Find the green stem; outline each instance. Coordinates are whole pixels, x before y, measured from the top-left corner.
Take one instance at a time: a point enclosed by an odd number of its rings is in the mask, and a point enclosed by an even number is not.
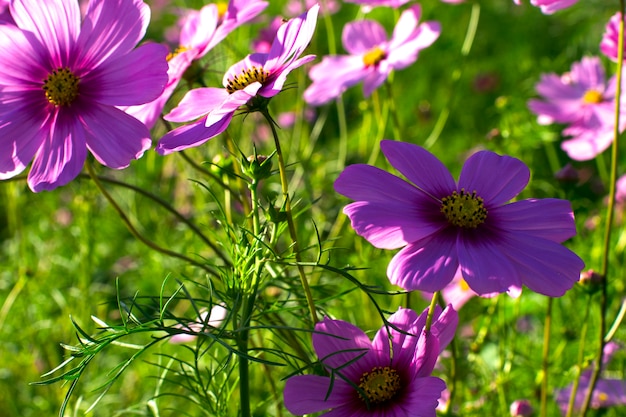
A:
[[[438,291],[434,293],[433,294],[430,305],[428,311],[424,331],[429,332],[431,328],[434,314],[435,307],[437,306],[438,295],[439,293]]]
[[[609,256],[612,248],[610,243],[616,198],[617,169],[619,152],[620,121],[624,49],[624,36],[625,32],[624,13],[626,0],[620,0],[620,12],[621,16],[619,26],[615,103],[614,134],[614,139],[611,150],[610,189],[605,224],[605,231],[601,272],[602,278],[600,300],[600,314],[599,341],[596,355],[596,359],[589,384],[589,388],[586,394],[581,410],[581,417],[585,417],[589,407],[601,371],[605,346],[606,318],[608,306],[607,293],[609,265]]]
[[[542,375],[540,397],[540,417],[547,417],[547,408],[548,386],[549,365],[550,339],[552,319],[552,314],[553,298],[548,296],[548,302],[544,325],[543,345],[542,356],[542,363],[541,367],[542,371]]]
[[[571,417],[573,414],[576,396],[579,385],[582,372],[584,356],[584,351],[586,335],[588,327],[588,321],[592,299],[589,295],[586,309],[581,331],[581,334],[577,360],[576,376],[574,381],[572,385],[572,391],[571,391],[566,414],[566,417]]]
[[[275,124],[268,112],[265,110],[261,112],[266,119],[271,129],[275,144],[279,165],[279,172],[282,192],[284,200],[284,209],[287,220],[290,235],[293,245],[293,250],[300,279],[305,295],[312,322],[314,325],[318,320],[315,305],[305,273],[302,264],[299,243],[291,209],[291,205],[288,187],[284,158]]]

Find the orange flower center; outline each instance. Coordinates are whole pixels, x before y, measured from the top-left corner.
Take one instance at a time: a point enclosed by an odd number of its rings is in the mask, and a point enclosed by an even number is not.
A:
[[[386,58],[386,53],[382,49],[377,46],[373,48],[367,52],[363,55],[363,62],[366,67],[378,65],[377,64],[381,61]]]
[[[236,91],[241,90],[251,84],[255,82],[259,82],[262,84],[266,81],[269,76],[269,72],[265,71],[262,67],[258,68],[257,67],[253,67],[233,78],[228,80],[226,87],[227,91],[232,94]]]
[[[441,210],[450,224],[458,227],[474,229],[484,222],[487,216],[487,212],[482,198],[477,196],[475,190],[470,194],[463,189],[458,194],[455,190],[450,196],[442,198]]]
[[[52,104],[56,106],[68,106],[77,98],[79,91],[79,78],[72,73],[69,68],[60,68],[51,72],[44,81],[42,89],[45,91],[45,98]]]
[[[602,93],[596,90],[590,90],[586,91],[583,97],[583,102],[589,104],[596,104],[602,102],[603,98]]]
[[[362,392],[358,395],[369,405],[377,405],[391,400],[401,388],[401,380],[396,370],[389,367],[375,367],[372,371],[364,373],[360,379],[358,386]]]

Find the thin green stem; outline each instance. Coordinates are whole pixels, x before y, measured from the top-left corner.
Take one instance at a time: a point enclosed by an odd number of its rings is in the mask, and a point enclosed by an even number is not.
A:
[[[605,346],[606,320],[608,305],[607,294],[609,266],[609,256],[611,252],[611,235],[616,199],[616,190],[619,149],[620,121],[623,67],[624,62],[624,36],[625,32],[624,15],[626,0],[620,0],[620,19],[619,27],[615,103],[614,132],[614,140],[611,149],[611,159],[609,196],[605,224],[605,230],[601,271],[602,280],[600,298],[600,313],[599,340],[595,363],[587,392],[581,410],[581,417],[585,417],[590,405],[597,382],[601,371]]]
[[[300,251],[300,247],[294,222],[291,207],[290,197],[288,189],[288,183],[285,166],[284,158],[275,124],[268,112],[266,110],[261,112],[266,119],[271,129],[275,144],[279,167],[279,173],[281,184],[281,188],[284,200],[284,210],[287,220],[288,227],[293,246],[293,250],[300,279],[305,295],[311,319],[313,324],[318,323],[317,314],[315,305],[302,263]]]
[[[434,314],[435,307],[437,306],[438,296],[439,292],[438,291],[433,294],[430,305],[428,311],[424,331],[429,332],[431,328]]]
[[[192,265],[200,268],[204,270],[208,273],[216,277],[220,275],[212,268],[195,260],[177,252],[164,248],[160,246],[143,236],[134,226],[126,214],[104,187],[98,176],[95,173],[90,163],[86,162],[87,171],[89,175],[103,195],[115,210],[118,214],[129,231],[135,238],[151,249],[164,255],[183,260]]]
[[[579,348],[577,358],[576,376],[572,385],[572,391],[571,391],[566,414],[566,417],[570,417],[573,415],[576,395],[579,385],[582,372],[584,357],[584,350],[590,310],[592,299],[589,295],[581,331]]]
[[[390,111],[393,123],[392,127],[393,135],[394,140],[401,141],[401,127],[397,110],[395,103],[391,81],[388,78],[385,82],[387,93],[387,99],[389,106],[389,111]]]
[[[551,327],[552,323],[552,314],[553,298],[548,296],[548,301],[545,319],[544,322],[543,347],[542,354],[542,366],[541,364],[542,373],[540,397],[540,417],[547,417],[548,380],[550,363],[549,359]]]

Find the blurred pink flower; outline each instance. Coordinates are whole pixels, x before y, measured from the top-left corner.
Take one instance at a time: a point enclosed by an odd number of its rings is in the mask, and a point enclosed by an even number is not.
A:
[[[176,334],[170,337],[168,341],[175,344],[180,343],[193,342],[198,336],[198,334],[206,333],[220,327],[228,315],[228,311],[222,304],[214,304],[210,311],[205,309],[201,310],[197,321],[191,322],[187,324],[178,324],[173,327],[184,330],[184,332]]]
[[[577,234],[570,201],[556,199],[528,199],[507,203],[518,195],[527,185],[530,175],[528,167],[518,159],[488,151],[479,151],[465,160],[458,182],[433,154],[417,145],[384,139],[379,146],[386,158],[408,181],[370,165],[359,164],[347,166],[334,183],[337,192],[355,201],[344,208],[354,230],[376,247],[382,249],[402,249],[391,259],[386,273],[392,283],[408,290],[439,291],[446,287],[460,268],[467,283],[477,294],[484,295],[506,292],[513,296],[519,295],[523,284],[538,293],[554,297],[561,296],[578,281],[585,262],[561,243]]]
[[[316,4],[320,4],[320,15],[329,14],[334,14],[339,10],[340,6],[340,2],[337,0],[289,0],[284,10],[285,15],[290,16],[297,16],[301,14],[312,7]]]
[[[198,11],[194,10],[187,10],[184,16],[180,19],[179,24],[181,28],[179,39],[179,47],[168,55],[168,82],[164,91],[156,100],[142,105],[125,108],[125,111],[145,123],[148,128],[152,128],[161,114],[166,103],[169,99],[186,71],[194,61],[203,57],[216,45],[220,42],[231,32],[238,27],[254,18],[267,7],[268,2],[257,0],[231,0],[226,10],[220,10],[220,6],[213,4],[208,4]]]
[[[0,55],[4,57],[0,74],[0,144],[0,179],[10,178],[22,172],[33,159],[27,182],[33,191],[51,190],[74,179],[81,171],[89,150],[99,163],[118,170],[127,167],[132,159],[139,158],[151,145],[150,134],[145,125],[116,107],[145,103],[154,99],[162,92],[167,80],[166,47],[153,43],[134,48],[144,35],[150,19],[150,8],[139,0],[91,0],[81,26],[79,3],[75,0],[50,1],[28,0],[13,0],[9,6],[16,25],[0,24]]]
[[[268,26],[260,30],[258,36],[253,42],[252,46],[254,51],[258,53],[268,53],[275,38],[278,30],[284,22],[283,18],[279,17],[275,17]]]
[[[569,125],[564,129],[563,135],[573,137],[563,142],[561,146],[573,160],[585,160],[592,159],[609,147],[613,140],[615,88],[615,76],[606,81],[604,69],[598,57],[584,57],[581,61],[573,64],[570,72],[560,76],[554,73],[543,74],[540,81],[536,86],[538,93],[542,96],[542,100],[533,99],[528,102],[529,109],[538,115],[539,124],[564,123]],[[620,131],[624,130],[626,119],[621,122]],[[626,106],[621,106],[624,111],[622,116],[626,115]]]
[[[318,64],[311,68],[309,75],[313,82],[304,93],[304,98],[307,103],[316,106],[324,104],[339,96],[348,88],[362,81],[364,96],[368,96],[386,80],[392,70],[402,69],[416,62],[419,51],[431,45],[440,35],[440,26],[438,22],[426,22],[418,25],[422,7],[414,5],[402,13],[389,42],[384,29],[377,21],[365,20],[348,23],[344,28],[342,38],[344,48],[352,55],[339,55],[327,56]]]
[[[242,106],[254,106],[253,101],[270,99],[281,91],[287,76],[291,71],[314,59],[314,55],[300,56],[311,40],[315,28],[319,6],[314,6],[305,14],[291,20],[280,27],[269,53],[254,53],[231,67],[226,73],[223,79],[224,88],[200,88],[189,91],[183,98],[177,107],[164,117],[167,121],[184,122],[200,118],[200,120],[173,130],[162,137],[157,146],[157,152],[163,155],[199,145],[223,132],[227,128],[235,113]]]
[[[621,204],[625,204],[626,202],[626,175],[622,175],[617,181],[616,186],[616,201]]]
[[[528,400],[523,399],[521,400],[515,400],[510,406],[510,413],[511,417],[531,417],[534,411],[533,408]]]
[[[397,8],[409,2],[411,0],[344,0],[348,3],[352,3],[357,4],[371,8],[373,7],[384,6],[395,8]]]
[[[566,8],[571,6],[579,0],[530,0],[530,4],[534,6],[539,7],[544,14],[552,14],[558,11]],[[521,4],[521,0],[514,0],[514,3],[518,5]]]
[[[618,58],[619,25],[621,13],[617,12],[616,14],[612,16],[606,26],[600,45],[600,49],[603,54],[612,60],[616,62]],[[625,47],[626,50],[626,44]]]

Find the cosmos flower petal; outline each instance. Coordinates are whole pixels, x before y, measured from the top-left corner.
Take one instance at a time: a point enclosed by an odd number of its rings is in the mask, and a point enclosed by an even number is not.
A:
[[[574,285],[580,279],[580,273],[585,265],[581,258],[567,248],[555,242],[519,233],[502,233],[499,243],[502,252],[515,262],[515,269],[521,277],[523,284],[533,291],[551,297],[560,297]],[[469,280],[468,285],[472,286]]]
[[[432,292],[438,291],[446,286],[453,278],[458,267],[455,239],[450,236],[446,236],[449,232],[444,231],[410,244],[405,247],[392,258],[387,268],[387,276],[392,283],[408,290],[418,290]]]
[[[527,234],[536,237],[560,243],[576,235],[576,231],[571,203],[566,200],[546,198],[547,199],[530,199],[513,202],[490,210],[488,216],[490,223],[500,229]]]
[[[231,117],[238,108],[246,104],[249,100],[253,98],[261,87],[261,83],[255,82],[246,87],[242,90],[238,90],[227,96],[220,106],[208,113],[205,124],[209,127],[214,124],[219,123],[226,117]]]
[[[403,414],[398,413],[393,415],[400,415],[409,417],[413,416],[428,417],[435,417],[437,404],[442,392],[446,387],[445,382],[439,378],[429,376],[417,379],[407,387],[408,391],[404,401],[397,406],[402,409]]]
[[[387,60],[390,66],[397,70],[405,68],[414,63],[418,56],[419,51],[428,47],[437,40],[441,32],[441,25],[437,22],[424,22],[416,29],[411,40],[406,41],[394,47],[390,47],[390,51]]]
[[[313,413],[337,407],[351,401],[354,396],[354,388],[338,377],[331,383],[331,378],[314,375],[299,375],[288,379],[283,392],[284,404],[288,411],[295,415],[301,415]]]
[[[205,126],[206,117],[195,123],[179,127],[169,132],[161,138],[156,148],[157,153],[165,155],[192,147],[198,146],[221,133],[227,128],[233,116],[232,114],[225,117],[218,122],[208,127]]]
[[[264,97],[270,98],[278,94],[282,89],[290,72],[315,59],[315,55],[307,55],[292,62],[286,66],[276,75],[272,77],[263,85],[258,94]]]
[[[201,51],[201,56],[205,55],[212,48],[219,43],[231,32],[238,27],[250,21],[260,14],[269,4],[268,2],[256,0],[230,0],[228,3],[228,8],[220,23],[216,29],[215,33],[211,40],[204,50]]]
[[[8,179],[22,172],[34,156],[37,151],[42,145],[41,126],[42,115],[31,112],[28,103],[14,110],[13,115],[7,118],[9,121],[0,126],[0,149],[4,150],[0,155],[0,179]]]
[[[520,274],[515,263],[506,256],[503,248],[497,243],[492,242],[488,239],[465,239],[457,243],[459,261],[464,279],[472,290],[481,295],[506,292],[510,287],[521,288],[521,281]]]
[[[387,41],[387,35],[383,27],[378,22],[370,20],[361,20],[348,23],[345,26],[342,33],[342,41],[346,51],[353,55],[358,55],[363,54],[383,43]]]
[[[47,2],[46,7],[42,9],[40,0],[16,0],[10,3],[11,13],[18,27],[31,32],[43,43],[50,54],[51,64],[59,68],[69,65],[69,55],[72,51],[80,29],[80,10],[77,0],[63,0]]]
[[[133,117],[118,109],[108,106],[94,106],[84,111],[82,115],[85,123],[90,129],[86,139],[87,147],[98,161],[103,165],[116,169],[121,169],[129,166],[131,160],[140,158],[146,150],[150,148],[152,144],[149,131],[145,125]]]
[[[376,334],[372,342],[372,350],[377,352],[379,358],[386,358],[391,360],[395,369],[405,369],[410,366],[414,359],[413,355],[417,346],[418,340],[422,332],[425,319],[418,323],[418,315],[412,309],[399,308],[398,311],[391,315],[388,319],[389,326],[383,326]],[[391,353],[389,344],[391,340]],[[422,324],[421,328],[418,324]],[[399,331],[393,328],[396,327]]]
[[[187,15],[183,23],[180,34],[180,45],[195,50],[195,58],[203,56],[210,49],[206,47],[212,42],[218,25],[218,6],[212,3],[206,5],[199,10],[190,10]]]
[[[487,151],[480,151],[469,157],[462,168],[459,180],[459,187],[469,193],[476,191],[478,196],[482,198],[487,208],[502,205],[516,196],[524,189],[530,178],[530,171],[526,165],[518,159],[507,156],[503,156]]]
[[[433,324],[431,329],[433,333],[437,338],[439,343],[439,352],[443,351],[453,339],[458,325],[458,313],[450,303],[442,312],[439,306],[435,311]]]
[[[440,347],[438,338],[433,333],[422,330],[416,348],[413,352],[414,357],[412,366],[414,369],[413,373],[416,378],[428,377],[432,372],[434,368],[441,350]]]
[[[342,374],[349,378],[362,375],[357,368],[359,362],[354,359],[362,358],[371,352],[371,342],[365,333],[360,329],[352,324],[342,321],[325,318],[322,321],[317,323],[312,338],[315,351],[317,355],[326,367],[330,369],[341,370]]]
[[[78,40],[78,50],[82,52],[77,64],[82,67],[98,67],[105,59],[114,59],[131,51],[144,35],[150,19],[150,9],[143,1],[135,0],[90,0]]]
[[[314,81],[305,91],[303,95],[306,102],[311,105],[318,106],[325,104],[339,96],[348,88],[358,83],[365,78],[370,71],[363,66],[362,58],[359,56],[325,56],[320,63],[313,66],[309,72],[309,77]]]
[[[390,43],[390,49],[403,44],[414,37],[414,30],[418,27],[418,23],[422,13],[421,5],[415,4],[403,11],[394,28],[392,37]],[[381,42],[385,41],[384,37]]]
[[[184,122],[194,120],[210,112],[219,107],[227,98],[229,94],[224,88],[197,88],[187,92],[176,108],[175,108],[163,118],[166,120],[176,122]]]
[[[451,194],[456,188],[456,183],[446,167],[432,154],[423,148],[409,143],[387,140],[383,140],[380,145],[382,151],[392,166],[405,176],[409,180],[419,188],[436,198],[442,198]]]
[[[40,56],[43,45],[31,34],[23,31],[13,25],[0,24],[0,56],[10,56],[17,50],[21,51],[20,59],[5,59],[2,63],[2,71],[0,71],[0,84],[3,84],[3,93],[14,90],[32,89],[32,84],[40,82],[48,76],[48,69],[44,67],[40,61]],[[6,97],[0,97],[0,103],[5,102]]]
[[[574,134],[572,138],[565,140],[561,143],[561,147],[573,160],[582,161],[591,160],[609,148],[613,141],[614,135],[612,127],[608,126],[605,128],[596,129],[592,128],[587,129],[586,127],[579,128],[575,126],[571,126],[563,131],[564,135]]]
[[[101,104],[121,106],[134,105],[146,103],[156,99],[162,92],[168,80],[167,72],[168,66],[166,59],[167,51],[165,46],[154,43],[149,43],[132,50],[121,59],[109,60],[81,80],[81,94],[87,95],[91,99]]]
[[[55,127],[45,127],[47,135],[42,145],[35,156],[28,177],[28,184],[33,192],[38,192],[44,190],[50,190],[68,183],[76,177],[82,169],[86,158],[86,141],[85,132],[81,124],[73,119],[70,115],[60,113],[48,122]]]

